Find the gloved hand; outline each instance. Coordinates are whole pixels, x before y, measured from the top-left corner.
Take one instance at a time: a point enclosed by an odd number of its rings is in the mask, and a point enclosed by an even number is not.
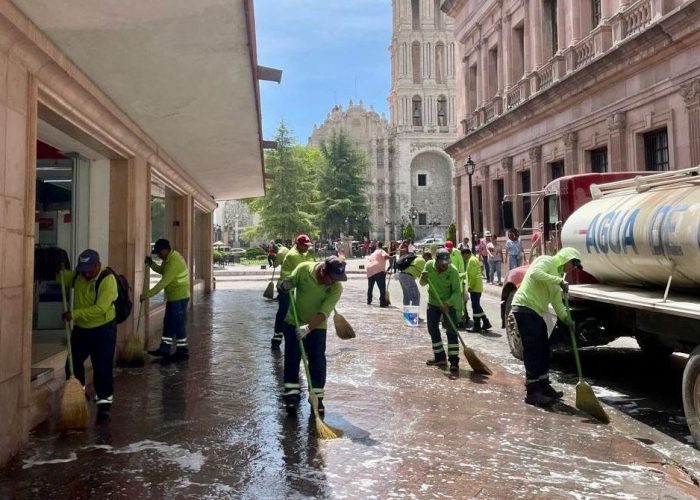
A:
[[[565,294],[569,292],[569,283],[564,279],[563,278],[561,284],[560,282],[560,286],[561,288],[563,293],[565,293]]]
[[[298,340],[303,340],[310,332],[308,325],[303,325],[300,327],[296,328],[295,333],[296,331],[296,336]]]
[[[144,262],[144,264],[150,266],[152,262],[152,258],[150,256],[146,256]]]
[[[283,293],[288,293],[294,286],[291,280],[285,279],[280,282],[277,287],[278,292]]]

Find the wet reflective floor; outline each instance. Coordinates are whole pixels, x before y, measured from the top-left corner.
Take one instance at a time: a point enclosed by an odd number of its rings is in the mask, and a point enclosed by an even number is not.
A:
[[[359,338],[344,342],[329,331],[327,347],[329,366],[326,394],[327,422],[346,433],[340,440],[318,441],[308,406],[304,404],[298,418],[288,419],[280,403],[283,357],[268,350],[276,303],[263,300],[264,281],[230,281],[222,284],[206,303],[194,307],[190,330],[191,360],[166,364],[153,361],[139,369],[117,369],[115,403],[111,421],[82,432],[56,433],[48,423],[34,431],[29,446],[0,473],[0,497],[5,498],[594,498],[698,498],[700,491],[686,472],[653,449],[637,441],[616,423],[604,427],[569,406],[561,405],[554,412],[523,405],[522,376],[503,366],[498,356],[479,351],[495,373],[490,379],[473,375],[462,358],[460,380],[450,382],[445,372],[425,365],[432,352],[425,326],[404,327],[399,309],[365,305],[365,280],[351,277],[338,308],[354,326]],[[507,343],[498,331],[490,339],[474,339],[475,348],[487,341]],[[398,304],[401,292],[392,284],[392,298]]]

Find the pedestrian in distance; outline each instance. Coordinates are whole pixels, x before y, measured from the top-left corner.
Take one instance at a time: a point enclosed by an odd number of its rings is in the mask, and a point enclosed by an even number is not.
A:
[[[368,279],[367,302],[368,305],[372,304],[375,282],[379,290],[379,295],[380,307],[389,307],[389,302],[386,298],[386,263],[389,258],[389,254],[384,250],[382,242],[376,242],[376,249],[370,254],[366,268],[366,274]]]
[[[484,276],[485,276],[487,282],[491,282],[491,277],[490,270],[488,250],[487,245],[491,238],[491,234],[489,230],[485,231],[483,236],[480,240],[477,248],[479,257],[483,265]]]
[[[389,273],[396,273],[396,269],[395,265],[396,263],[398,250],[398,246],[396,241],[391,241],[389,247],[389,265],[387,271]]]
[[[520,240],[519,232],[515,229],[511,229],[508,233],[508,239],[506,242],[506,252],[509,258],[509,270],[511,270],[521,266],[524,258],[524,252],[522,244]]]
[[[71,346],[73,361],[73,373],[84,387],[86,383],[84,363],[89,356],[92,365],[97,407],[97,419],[102,420],[109,418],[113,401],[113,362],[116,345],[117,323],[114,303],[119,295],[115,276],[101,263],[99,253],[88,248],[79,255],[75,271],[61,269],[56,280],[74,290],[73,309],[63,313],[63,320],[68,323],[73,322],[71,337]],[[71,373],[66,361],[66,377]]]
[[[465,254],[467,263],[466,277],[467,289],[471,303],[473,315],[473,328],[467,330],[474,333],[480,333],[484,330],[490,330],[492,326],[481,306],[480,301],[483,291],[483,281],[481,277],[481,271],[478,258],[471,254],[471,249],[466,249],[462,250]]]
[[[271,267],[275,267],[276,260],[277,246],[274,240],[271,240],[269,244],[268,243],[267,253],[267,257],[268,265]]]
[[[498,236],[494,234],[487,246],[489,252],[489,256],[491,268],[491,284],[502,286],[502,255],[503,246],[498,240]]]
[[[464,248],[470,247],[469,246],[470,238],[465,236],[462,241],[458,246],[458,248],[460,251]]]
[[[540,256],[529,267],[519,288],[515,293],[512,303],[512,309],[522,341],[523,349],[523,357],[526,373],[526,394],[525,403],[546,408],[563,396],[563,392],[557,390],[552,387],[549,379],[550,357],[551,353],[547,327],[543,316],[551,304],[559,320],[569,327],[573,327],[573,319],[563,303],[562,293],[568,293],[569,284],[566,280],[566,274],[576,268],[582,269],[580,253],[575,248],[565,247],[554,256]]]
[[[428,287],[427,328],[431,338],[434,357],[426,361],[427,366],[437,366],[443,369],[447,368],[449,360],[450,378],[455,379],[459,377],[459,344],[457,331],[452,327],[456,322],[456,311],[454,305],[462,300],[462,286],[459,273],[450,261],[450,252],[444,248],[437,251],[435,259],[427,262],[421,275],[420,284]],[[448,343],[447,356],[444,349],[440,329],[440,322],[441,318],[446,330]],[[445,315],[449,315],[452,321],[446,320]]]
[[[424,268],[426,261],[422,256],[418,256],[413,253],[408,251],[408,240],[406,240],[399,246],[399,257],[396,264],[398,272],[398,278],[403,294],[403,305],[408,306],[420,306],[420,293],[416,281],[420,276]]]
[[[533,232],[531,239],[530,260],[532,261],[538,256],[544,253],[542,249],[543,243],[542,237],[543,239],[544,224],[539,222],[537,230]]]
[[[189,351],[187,337],[187,311],[190,295],[190,289],[189,268],[183,256],[177,251],[172,249],[170,242],[165,239],[160,239],[155,242],[153,253],[157,255],[162,261],[159,266],[149,255],[145,259],[145,264],[162,277],[154,287],[143,292],[140,298],[142,302],[156,295],[161,291],[165,292],[166,305],[161,340],[159,348],[149,351],[148,354],[166,359],[185,360],[189,358]],[[175,346],[175,352],[171,351]]]
[[[313,257],[308,251],[312,244],[312,242],[308,235],[302,234],[295,239],[295,244],[285,255],[281,267],[278,285],[288,278],[300,263],[307,262],[313,262]],[[281,343],[284,338],[283,332],[284,320],[287,316],[289,305],[289,297],[288,293],[281,292],[278,286],[278,309],[275,319],[273,336],[271,340],[271,350],[280,350]]]
[[[294,305],[299,324],[297,328],[293,310],[289,310],[283,324],[283,330],[285,342],[284,363],[284,390],[283,397],[286,410],[289,415],[295,415],[300,401],[300,392],[299,371],[301,355],[298,341],[302,341],[308,357],[311,385],[318,399],[319,414],[323,417],[325,413],[324,399],[327,370],[326,351],[327,320],[341,296],[343,290],[341,282],[346,281],[345,262],[334,256],[329,256],[323,263],[303,262],[287,277],[278,286],[280,293],[288,296],[295,289]]]

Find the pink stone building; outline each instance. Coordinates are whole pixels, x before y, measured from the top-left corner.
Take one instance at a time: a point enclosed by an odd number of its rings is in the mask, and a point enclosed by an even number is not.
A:
[[[689,0],[445,0],[440,8],[454,19],[459,66],[457,112],[462,125],[461,137],[445,150],[456,160],[455,188],[458,210],[458,226],[465,235],[469,233],[469,195],[473,196],[476,233],[487,229],[503,235],[499,204],[505,195],[539,190],[556,177],[583,172],[669,170],[700,164],[700,1]],[[526,234],[542,220],[541,206],[535,208],[531,220],[523,221],[531,207],[529,198],[519,197],[515,203],[516,219],[524,224]],[[476,164],[472,194],[468,189],[468,177],[463,166],[469,155]]]

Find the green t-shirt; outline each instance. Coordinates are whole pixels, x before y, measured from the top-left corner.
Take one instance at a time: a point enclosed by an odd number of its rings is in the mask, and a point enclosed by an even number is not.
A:
[[[323,264],[312,262],[304,262],[297,266],[288,279],[293,285],[295,292],[290,292],[295,305],[298,317],[299,325],[307,324],[316,313],[323,313],[327,319],[333,311],[342,293],[343,288],[340,282],[336,282],[329,286],[318,282],[316,278],[315,267]],[[295,325],[295,320],[291,304],[285,320],[287,324]],[[325,319],[317,328],[327,329],[327,321]]]
[[[467,263],[466,277],[467,283],[467,288],[472,292],[479,293],[483,293],[483,283],[479,259],[472,254]]]
[[[175,250],[172,250],[160,266],[151,260],[150,268],[163,276],[156,285],[145,294],[149,298],[153,297],[164,289],[166,301],[171,302],[185,299],[190,297],[189,269],[183,256]]]
[[[422,272],[426,264],[425,260],[421,256],[417,256],[408,267],[403,272],[408,274],[415,278],[418,278]]]
[[[313,262],[313,256],[308,252],[301,254],[295,246],[288,251],[284,259],[280,273],[280,280],[283,280],[292,274],[296,267],[303,262]]]
[[[461,303],[462,297],[460,278],[459,273],[454,266],[450,264],[445,272],[438,272],[435,261],[431,260],[425,264],[423,272],[427,272],[429,285],[428,304],[439,307],[446,303],[454,306]]]

